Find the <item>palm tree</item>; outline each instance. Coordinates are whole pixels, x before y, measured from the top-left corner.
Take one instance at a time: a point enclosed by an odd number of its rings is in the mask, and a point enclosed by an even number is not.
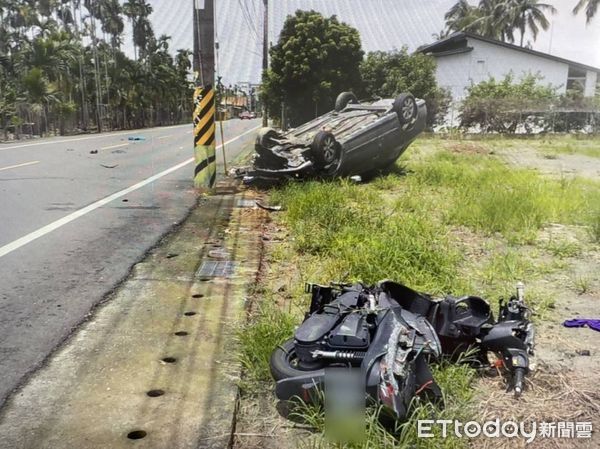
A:
[[[458,31],[469,31],[487,37],[504,41],[514,42],[514,31],[519,30],[521,34],[520,42],[523,47],[524,36],[527,29],[532,33],[534,40],[537,38],[540,28],[545,30],[550,26],[544,12],[556,13],[556,9],[552,5],[532,0],[481,0],[477,6],[471,6],[467,0],[459,0],[445,15],[447,30]]]
[[[583,9],[585,8],[586,18],[586,22],[589,23],[595,15],[597,11],[600,4],[600,0],[579,0],[577,4],[573,10],[573,14],[577,14]]]
[[[528,28],[531,33],[535,41],[540,29],[547,30],[549,27],[549,22],[545,15],[545,11],[555,15],[557,11],[555,7],[547,3],[542,3],[535,0],[508,0],[505,4],[505,9],[507,12],[507,16],[511,18],[514,24],[515,28],[519,30],[521,35],[520,42],[521,48],[524,43],[524,36]]]
[[[459,0],[445,15],[447,29],[450,31],[462,31],[471,32],[485,37],[502,40],[508,40],[512,41],[512,28],[507,19],[507,14],[502,8],[502,3],[497,0],[481,0],[478,6],[470,5],[467,0]]]
[[[446,21],[446,26],[448,30],[459,31],[465,31],[473,22],[481,17],[480,12],[478,8],[469,4],[468,0],[460,0],[448,10],[444,17]]]
[[[132,22],[133,35],[134,53],[135,59],[138,60],[138,48],[140,53],[139,56],[142,57],[145,55],[148,44],[153,40],[154,36],[149,17],[153,10],[152,6],[144,0],[128,0],[123,5],[123,12]]]
[[[111,36],[111,44],[113,51],[120,48],[121,42],[120,37],[124,29],[124,23],[122,15],[121,17],[122,8],[118,0],[99,0],[100,14],[100,19],[102,23],[102,31]]]

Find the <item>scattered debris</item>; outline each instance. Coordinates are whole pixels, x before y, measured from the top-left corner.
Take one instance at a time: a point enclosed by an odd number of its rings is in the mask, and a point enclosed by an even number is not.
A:
[[[146,140],[144,136],[129,136],[128,139],[130,141],[142,141]]]
[[[256,201],[256,205],[262,209],[270,211],[281,211],[283,206],[279,205],[270,206],[272,205],[266,205],[260,202],[261,201]]]
[[[97,150],[92,150],[91,149],[90,154],[98,154],[98,150],[96,149]]]
[[[224,249],[216,249],[214,250],[210,250],[208,253],[208,257],[215,259],[219,259],[221,260],[230,258],[230,255],[228,251]]]
[[[577,350],[576,353],[581,356],[591,356],[591,352],[589,350],[585,350],[586,349],[582,350]]]
[[[600,331],[600,319],[590,319],[584,318],[582,319],[573,319],[564,321],[563,325],[570,328],[577,327],[588,327],[593,330]]]

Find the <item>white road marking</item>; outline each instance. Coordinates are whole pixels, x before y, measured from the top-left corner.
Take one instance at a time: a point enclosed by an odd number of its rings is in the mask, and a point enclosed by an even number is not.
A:
[[[172,133],[171,135],[159,136],[158,139],[165,139],[173,136]]]
[[[6,147],[0,146],[0,151],[36,146],[61,143],[66,143],[78,141],[82,141],[101,138],[121,135],[130,133],[128,134],[139,132],[151,132],[162,131],[166,129],[170,129],[175,128],[186,126],[191,126],[188,124],[186,125],[175,125],[173,126],[156,128],[144,130],[129,130],[121,131],[113,133],[104,133],[92,136],[83,137],[79,138],[75,138],[60,140],[52,140],[44,142],[40,142],[28,144]]]
[[[128,145],[128,143],[124,143],[122,144],[114,145],[100,148],[101,150],[105,150],[112,149]]]
[[[99,200],[60,219],[55,221],[8,244],[0,247],[0,258],[31,242],[105,205],[114,200],[126,195],[147,185],[187,165],[193,162],[194,158],[192,157],[129,187]],[[225,142],[225,145],[232,143],[245,135],[260,128],[257,126]],[[217,149],[223,145],[217,145]]]
[[[20,164],[0,168],[0,171],[16,168],[31,165],[36,164],[40,162],[41,161],[30,161],[32,162],[28,162]]]

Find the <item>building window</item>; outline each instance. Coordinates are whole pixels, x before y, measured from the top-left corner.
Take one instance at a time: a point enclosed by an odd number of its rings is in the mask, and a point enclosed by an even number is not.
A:
[[[585,90],[586,80],[586,70],[579,68],[570,66],[568,72],[568,76],[567,83],[566,87],[568,91],[580,92],[582,95]]]

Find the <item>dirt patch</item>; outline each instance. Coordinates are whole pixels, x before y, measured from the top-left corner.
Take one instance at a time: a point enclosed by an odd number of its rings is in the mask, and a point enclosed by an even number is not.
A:
[[[487,155],[495,153],[490,148],[484,145],[480,144],[476,142],[453,142],[448,144],[447,147],[451,152],[459,154],[477,154]]]
[[[544,154],[526,147],[522,147],[517,150],[500,150],[496,153],[499,154],[509,163],[516,166],[534,169],[551,176],[556,177],[572,177],[579,176],[592,179],[600,179],[600,159],[578,154]]]

